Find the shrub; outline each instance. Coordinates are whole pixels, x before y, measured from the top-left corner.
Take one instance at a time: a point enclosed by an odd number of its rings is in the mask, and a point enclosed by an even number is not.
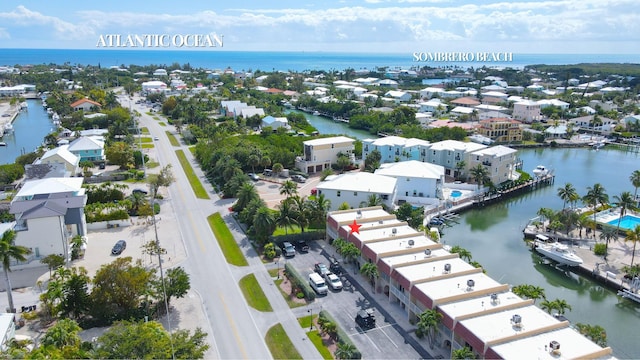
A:
[[[602,256],[604,256],[606,253],[606,244],[602,243],[596,243],[593,249],[595,255]]]
[[[296,295],[297,298],[299,299],[303,299],[305,296],[303,292],[298,292]]]
[[[356,350],[354,354],[353,359],[361,359],[362,355],[355,345],[344,331],[332,317],[330,314],[323,310],[319,314],[318,323],[326,323],[330,322],[336,324],[337,339],[339,343],[352,345]]]
[[[306,279],[301,276],[289,262],[285,266],[285,270],[294,288],[300,288],[304,295],[308,301],[312,301],[316,299],[316,294],[314,290],[310,286],[306,280]]]
[[[272,259],[275,258],[276,254],[276,247],[274,243],[269,243],[265,245],[263,251],[264,256],[268,259]]]

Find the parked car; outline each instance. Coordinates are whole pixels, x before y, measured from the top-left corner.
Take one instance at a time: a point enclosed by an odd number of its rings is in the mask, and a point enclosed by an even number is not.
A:
[[[282,245],[282,252],[285,257],[294,257],[295,255],[295,249],[293,245],[289,242],[283,242]]]
[[[329,268],[332,273],[340,275],[343,271],[341,266],[337,260],[335,260],[331,262]]]
[[[318,294],[323,295],[328,293],[328,288],[325,281],[324,280],[321,276],[316,273],[312,273],[310,274],[309,275],[309,284]]]
[[[259,181],[260,179],[260,178],[257,174],[253,173],[249,173],[248,175],[251,180],[255,181]]]
[[[359,310],[356,316],[355,321],[358,326],[363,330],[365,330],[370,329],[375,327],[375,317],[372,309],[367,309],[365,310]]]
[[[314,268],[315,272],[324,277],[326,273],[330,272],[326,265],[322,263],[316,263],[314,266]]]
[[[143,189],[135,189],[131,192],[134,193],[138,193],[146,195],[148,194],[148,191],[147,191]]]
[[[154,137],[154,140],[157,141],[159,140],[159,137],[155,136],[157,137]]]
[[[306,178],[304,176],[300,175],[292,175],[291,178],[294,181],[300,183],[304,183],[306,182]]]
[[[343,285],[339,277],[333,273],[329,272],[325,274],[325,278],[326,282],[331,289],[334,290],[341,290],[343,286]]]
[[[111,254],[114,255],[120,255],[126,248],[126,241],[124,240],[118,240],[111,250]]]
[[[310,248],[306,241],[304,240],[298,240],[295,245],[299,252],[303,253],[307,253],[308,252]]]

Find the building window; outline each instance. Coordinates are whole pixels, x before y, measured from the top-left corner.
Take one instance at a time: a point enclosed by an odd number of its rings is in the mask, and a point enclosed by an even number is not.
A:
[[[337,197],[340,197],[341,195],[341,191],[337,191]]]
[[[334,144],[331,144],[331,148],[333,149],[334,148]]]
[[[358,193],[356,192],[354,192],[354,197],[357,197],[358,195]]]

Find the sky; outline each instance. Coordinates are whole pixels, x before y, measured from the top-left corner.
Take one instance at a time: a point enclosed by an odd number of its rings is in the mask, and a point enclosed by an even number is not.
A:
[[[3,0],[0,4],[0,48],[94,49],[106,35],[165,35],[171,36],[191,34],[210,35],[215,34],[223,40],[221,51],[310,51],[381,53],[426,52],[508,52],[517,53],[640,54],[640,7],[637,0],[598,0],[522,1],[480,0],[401,0],[249,1],[214,1],[196,0],[182,1],[68,0],[62,1],[40,0]]]

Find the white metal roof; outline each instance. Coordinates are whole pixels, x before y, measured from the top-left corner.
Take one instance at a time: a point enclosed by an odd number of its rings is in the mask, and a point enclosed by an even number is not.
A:
[[[78,192],[82,190],[83,178],[81,177],[71,177],[67,178],[49,178],[27,181],[17,193],[16,198],[35,195],[59,193],[74,192]]]
[[[377,174],[397,177],[401,176],[415,178],[424,178],[439,179],[444,176],[445,170],[443,166],[439,165],[422,162],[414,160],[381,164],[379,168],[374,172]]]
[[[364,192],[380,194],[391,194],[395,191],[396,185],[396,178],[364,172],[357,172],[355,173],[347,173],[335,176],[331,180],[327,180],[318,184],[317,189],[323,190],[327,189],[345,191]]]
[[[338,136],[336,137],[332,137],[322,138],[305,141],[303,143],[304,145],[315,146],[327,145],[331,144],[346,143],[352,143],[356,140],[343,136]]]

